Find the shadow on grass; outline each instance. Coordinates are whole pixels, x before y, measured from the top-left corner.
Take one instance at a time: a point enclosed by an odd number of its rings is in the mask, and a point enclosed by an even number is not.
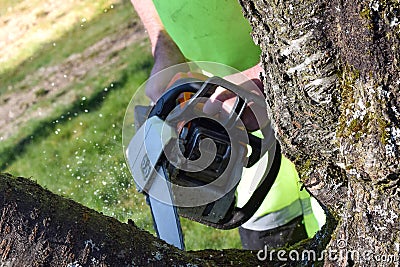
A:
[[[123,71],[120,78],[116,81],[112,81],[113,87],[106,87],[110,90],[105,91],[104,89],[106,86],[96,89],[92,96],[85,101],[78,99],[73,103],[60,115],[52,116],[47,119],[40,122],[36,125],[32,131],[28,133],[15,144],[6,147],[0,151],[0,172],[3,171],[21,155],[25,152],[27,147],[36,142],[44,139],[54,132],[56,127],[63,123],[67,122],[69,117],[68,114],[72,114],[85,112],[85,110],[89,110],[94,111],[99,109],[102,105],[109,93],[123,88],[128,82],[129,77],[135,73],[141,71],[147,71],[149,72],[152,65],[152,59],[149,57],[144,60],[133,64]]]

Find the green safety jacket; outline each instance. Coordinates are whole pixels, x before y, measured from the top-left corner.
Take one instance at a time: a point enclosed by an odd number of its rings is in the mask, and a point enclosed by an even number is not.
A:
[[[152,0],[167,32],[175,42],[186,58],[192,61],[208,61],[220,63],[230,66],[240,71],[250,68],[259,63],[261,50],[251,39],[251,28],[249,23],[244,17],[239,3],[235,0]],[[318,225],[312,213],[309,194],[304,190],[300,190],[300,181],[294,165],[283,156],[279,174],[269,193],[253,218],[242,226],[253,230],[267,230],[284,224],[303,213],[307,232],[311,237],[318,229]],[[246,190],[246,184],[242,182],[238,189],[238,203],[246,201],[241,192]]]

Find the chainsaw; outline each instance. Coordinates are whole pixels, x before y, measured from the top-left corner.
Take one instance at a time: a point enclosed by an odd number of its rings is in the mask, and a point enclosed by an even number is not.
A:
[[[155,230],[159,238],[183,250],[184,242],[179,217],[181,216],[218,229],[231,229],[241,225],[253,216],[272,186],[278,173],[281,159],[280,147],[276,141],[270,122],[261,128],[261,138],[247,131],[240,118],[250,102],[266,108],[264,99],[220,77],[211,77],[205,81],[192,78],[186,78],[176,81],[160,98],[153,107],[135,106],[135,123],[137,130],[126,150],[127,159],[138,191],[146,195],[151,211]],[[245,168],[252,168],[261,158],[267,158],[267,162],[260,171],[261,175],[253,179],[250,199],[241,207],[237,206],[235,193]],[[206,114],[203,110],[205,104],[218,87],[228,90],[236,96],[236,100],[230,112],[221,110],[217,115]]]

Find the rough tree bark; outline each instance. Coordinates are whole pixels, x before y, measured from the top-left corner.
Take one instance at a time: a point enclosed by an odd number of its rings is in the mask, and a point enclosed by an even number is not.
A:
[[[341,256],[327,257],[326,264],[345,266],[354,264],[359,266],[386,264],[382,261],[398,260],[400,237],[400,179],[399,175],[400,115],[400,2],[396,0],[347,1],[339,0],[318,0],[314,1],[296,0],[287,1],[277,0],[240,0],[253,29],[253,37],[262,49],[262,63],[266,73],[264,83],[271,116],[284,152],[295,163],[307,188],[329,211],[328,220],[337,222],[326,228],[324,236],[331,239],[326,249],[339,252]]]

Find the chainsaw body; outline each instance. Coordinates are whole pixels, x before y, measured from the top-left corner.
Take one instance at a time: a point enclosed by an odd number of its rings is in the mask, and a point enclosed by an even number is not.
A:
[[[265,103],[262,98],[248,92],[238,86],[218,77],[213,77],[205,81],[194,79],[185,79],[179,80],[166,92],[162,96],[147,114],[145,123],[150,122],[152,117],[157,117],[157,121],[163,121],[175,132],[168,141],[163,144],[163,150],[154,166],[160,166],[168,177],[173,201],[179,215],[216,228],[229,229],[239,226],[250,218],[256,211],[270,189],[278,173],[280,164],[280,150],[269,124],[263,130],[264,139],[257,137],[246,131],[240,117],[249,102]],[[268,167],[263,177],[259,180],[252,196],[244,206],[240,208],[236,207],[235,192],[241,178],[243,168],[252,166],[266,153],[268,153]],[[237,97],[236,101],[231,113],[223,114],[224,119],[216,119],[203,113],[202,108],[205,102],[215,91],[216,87],[222,87],[234,93]],[[139,181],[138,188],[144,191],[148,190]]]

